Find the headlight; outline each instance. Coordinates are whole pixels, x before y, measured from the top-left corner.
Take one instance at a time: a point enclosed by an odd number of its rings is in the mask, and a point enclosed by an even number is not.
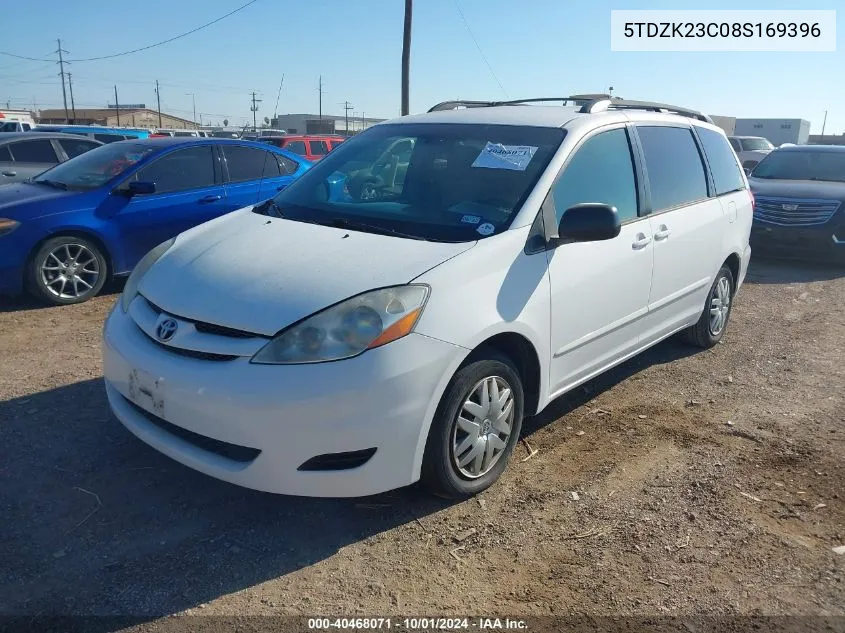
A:
[[[176,238],[173,238],[155,247],[145,255],[135,267],[126,282],[121,298],[121,305],[124,312],[127,312],[131,303],[137,294],[139,285],[141,280],[146,273],[174,243]]]
[[[15,230],[20,224],[19,222],[11,219],[5,218],[0,218],[0,236],[3,236]]]
[[[412,331],[422,312],[429,290],[425,285],[406,285],[371,291],[351,298],[315,314],[284,330],[254,355],[250,362],[264,364],[295,364],[325,362],[353,357],[369,349],[375,348],[405,336]]]

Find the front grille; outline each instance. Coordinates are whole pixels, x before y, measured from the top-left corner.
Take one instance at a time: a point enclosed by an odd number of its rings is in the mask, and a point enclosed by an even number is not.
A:
[[[151,341],[159,347],[166,350],[171,353],[182,356],[201,360],[214,361],[231,361],[240,357],[236,355],[232,355],[206,352],[177,347],[165,344],[152,337],[139,327],[138,329]]]
[[[160,429],[185,441],[201,449],[240,463],[249,463],[255,460],[261,452],[260,450],[217,440],[188,430],[173,424],[145,410],[123,396],[124,401],[136,412]]]
[[[164,310],[142,295],[140,295],[151,309],[158,315],[163,313],[193,324],[196,330],[200,332],[233,338],[267,338],[262,335],[216,324],[187,318]]]
[[[776,198],[755,196],[756,203],[754,215],[755,220],[770,224],[785,226],[810,226],[823,224],[829,221],[837,211],[841,203],[837,200],[795,199],[791,198]]]

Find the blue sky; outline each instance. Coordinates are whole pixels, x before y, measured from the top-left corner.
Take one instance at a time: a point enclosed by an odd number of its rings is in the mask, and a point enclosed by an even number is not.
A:
[[[452,98],[491,99],[604,91],[612,84],[615,94],[632,99],[656,100],[694,107],[708,113],[744,117],[784,117],[809,119],[814,133],[820,132],[824,111],[828,110],[826,132],[845,133],[845,43],[834,53],[652,53],[610,52],[610,9],[790,9],[795,8],[836,9],[842,0],[821,0],[810,7],[781,0],[748,0],[741,5],[728,1],[712,0],[696,5],[674,1],[598,0],[415,0],[411,69],[411,111],[423,111],[436,102]],[[254,89],[262,100],[258,118],[273,115],[280,79],[285,75],[278,112],[317,112],[319,74],[324,75],[323,113],[341,113],[347,99],[357,115],[388,117],[399,114],[401,39],[404,1],[400,0],[307,0],[261,0],[210,28],[152,50],[110,60],[71,64],[77,107],[102,107],[113,100],[113,85],[117,83],[121,102],[155,104],[154,81],[161,81],[162,110],[190,118],[193,92],[204,122],[240,124],[250,120],[249,93]],[[71,59],[103,55],[143,46],[188,30],[231,11],[246,0],[145,0],[137,3],[91,0],[74,3],[72,12],[62,0],[42,0],[36,3],[15,3],[14,20],[0,20],[0,50],[37,58],[51,58],[59,36]],[[55,63],[23,61],[0,55],[0,105],[59,107],[63,99]],[[459,5],[492,70],[487,65],[461,19]],[[845,10],[839,10],[837,30],[842,33]]]

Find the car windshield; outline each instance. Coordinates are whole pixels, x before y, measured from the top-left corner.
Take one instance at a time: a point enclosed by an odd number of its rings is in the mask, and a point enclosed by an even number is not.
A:
[[[87,190],[99,187],[122,174],[133,165],[154,151],[153,147],[132,142],[116,142],[96,148],[49,169],[33,179],[33,182],[59,186],[71,190]]]
[[[387,233],[435,241],[464,242],[480,239],[506,229],[542,173],[564,137],[563,129],[521,126],[468,124],[382,124],[344,142],[274,199],[275,204],[258,206],[255,211],[280,213],[285,218],[378,233]]]
[[[748,151],[772,150],[774,147],[766,138],[744,138],[740,139],[743,150]]]
[[[771,153],[758,164],[751,173],[751,177],[765,179],[802,180],[812,180],[845,182],[845,152],[816,151],[808,149],[799,151],[776,151]]]

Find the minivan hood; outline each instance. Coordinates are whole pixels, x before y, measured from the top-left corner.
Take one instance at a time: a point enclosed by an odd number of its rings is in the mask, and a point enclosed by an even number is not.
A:
[[[749,177],[749,182],[751,189],[756,195],[763,196],[793,198],[804,198],[845,200],[845,182],[835,182],[796,180],[761,179]]]
[[[30,219],[50,214],[56,208],[51,205],[60,199],[81,195],[79,191],[68,191],[43,185],[39,185],[22,182],[8,184],[0,186],[0,216],[17,220]]]
[[[183,233],[172,247],[147,273],[140,282],[139,292],[162,309],[178,316],[269,336],[297,321],[345,299],[369,290],[407,283],[426,271],[472,247],[475,243],[438,243],[365,233],[263,216],[246,209],[222,217]]]

